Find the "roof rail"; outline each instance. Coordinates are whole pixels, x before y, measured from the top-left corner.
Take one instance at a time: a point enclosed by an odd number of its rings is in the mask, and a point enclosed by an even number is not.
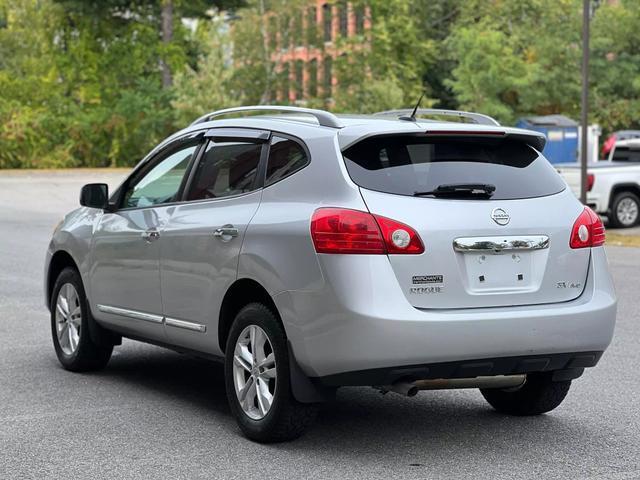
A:
[[[335,128],[342,128],[342,124],[337,116],[329,112],[322,110],[290,106],[260,105],[255,106],[246,106],[230,108],[211,112],[206,114],[194,121],[191,125],[193,125],[208,121],[216,117],[236,113],[252,111],[275,111],[291,113],[297,113],[310,115],[316,118],[320,126]]]
[[[491,117],[483,114],[461,111],[442,109],[433,109],[421,108],[416,110],[415,114],[422,115],[427,115],[448,116],[467,119],[472,121],[477,124],[497,126],[501,124]],[[376,113],[373,115],[388,116],[410,116],[414,113],[413,109],[401,109],[397,110],[390,110]]]

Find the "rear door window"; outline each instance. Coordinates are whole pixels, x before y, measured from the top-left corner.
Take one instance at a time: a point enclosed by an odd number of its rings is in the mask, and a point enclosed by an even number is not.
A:
[[[539,197],[558,193],[565,189],[565,183],[549,162],[534,149],[520,140],[508,138],[452,137],[430,137],[411,135],[392,135],[367,138],[346,149],[343,153],[348,172],[355,183],[364,188],[387,193],[412,196],[418,192],[429,192],[446,185],[479,184],[495,186],[491,199],[503,200]]]
[[[247,193],[257,188],[256,181],[256,176],[261,156],[262,144],[238,141],[218,142],[209,141],[205,151],[195,170],[187,198],[188,201],[220,198]]]
[[[274,135],[272,138],[267,166],[265,186],[271,185],[301,169],[308,164],[308,158],[306,152],[300,144],[293,140]]]

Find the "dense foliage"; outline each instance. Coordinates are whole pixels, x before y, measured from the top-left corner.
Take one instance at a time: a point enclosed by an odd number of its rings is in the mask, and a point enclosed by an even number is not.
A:
[[[196,0],[0,0],[0,168],[133,165],[160,139],[206,111],[231,105],[276,102],[276,93],[290,78],[279,71],[269,39],[269,11],[274,13],[281,36],[325,48],[318,32],[302,30],[295,14],[309,3],[304,0]],[[335,58],[334,69],[338,82],[329,94],[306,95],[304,104],[341,111],[366,112],[412,105],[423,90],[427,93],[423,105],[478,110],[509,124],[526,114],[560,113],[579,118],[582,0],[351,0],[352,9],[366,6],[372,29],[353,37],[336,39],[336,47],[348,53]],[[608,130],[640,127],[640,4],[638,0],[598,1],[592,20],[591,119]],[[236,9],[224,18],[219,8]]]

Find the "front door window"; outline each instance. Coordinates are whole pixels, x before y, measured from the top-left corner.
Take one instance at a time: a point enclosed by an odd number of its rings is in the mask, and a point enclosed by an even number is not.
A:
[[[153,206],[171,202],[177,200],[176,196],[179,192],[182,181],[191,159],[197,148],[197,144],[184,145],[172,153],[168,153],[166,157],[145,173],[138,178],[133,180],[129,186],[125,195],[123,203],[123,208],[136,208]]]

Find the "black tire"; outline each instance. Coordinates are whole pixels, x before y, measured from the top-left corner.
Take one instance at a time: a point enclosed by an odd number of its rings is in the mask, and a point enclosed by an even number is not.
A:
[[[263,443],[281,442],[298,438],[314,421],[317,415],[318,408],[316,404],[307,404],[296,401],[291,392],[289,364],[289,356],[285,332],[275,314],[265,305],[258,303],[250,303],[240,310],[231,327],[225,350],[225,379],[227,396],[230,408],[240,428],[245,436],[252,440]],[[236,343],[244,329],[252,325],[260,327],[266,334],[271,345],[276,363],[275,389],[271,406],[263,418],[256,420],[244,412],[235,390],[233,368]]]
[[[66,370],[77,372],[95,371],[105,368],[112,354],[113,345],[107,341],[96,344],[93,340],[89,330],[89,322],[93,322],[80,275],[74,268],[67,267],[61,272],[56,280],[52,293],[50,306],[51,314],[51,329],[54,348],[59,361]],[[77,305],[80,309],[81,317],[78,342],[75,350],[70,353],[64,352],[57,334],[56,313],[58,297],[61,287],[71,284],[77,293]]]
[[[516,390],[506,389],[480,389],[484,398],[496,411],[510,415],[523,416],[538,415],[551,411],[560,405],[568,393],[572,381],[553,382],[550,374],[529,374],[524,385]]]
[[[632,192],[628,191],[624,191],[615,195],[615,196],[611,205],[611,209],[609,217],[609,222],[612,228],[630,228],[638,224],[640,219],[640,214],[636,214],[636,219],[631,223],[620,217],[618,212],[618,208],[623,201],[635,203],[636,212],[640,212],[640,198]]]

